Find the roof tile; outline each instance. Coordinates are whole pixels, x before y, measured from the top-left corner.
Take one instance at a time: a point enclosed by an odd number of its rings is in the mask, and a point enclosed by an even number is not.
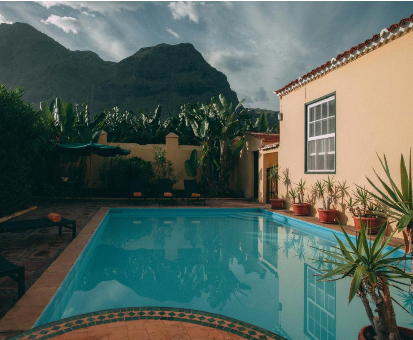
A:
[[[318,75],[320,73],[325,73],[333,69],[331,66],[333,66],[342,59],[350,58],[355,54],[361,54],[357,51],[363,52],[375,47],[377,46],[373,43],[377,41],[384,42],[380,41],[382,37],[386,36],[385,41],[390,40],[395,37],[392,33],[397,29],[406,26],[410,29],[413,27],[413,13],[410,17],[402,19],[398,24],[394,24],[389,27],[382,30],[379,34],[375,34],[372,38],[365,40],[365,42],[352,47],[348,50],[338,55],[334,58],[317,68],[311,71],[299,78],[290,82],[290,83],[278,90],[274,91],[275,95],[281,96],[290,92],[296,87],[300,86],[304,83],[316,78],[314,75]],[[403,31],[399,34],[404,34],[410,30]]]

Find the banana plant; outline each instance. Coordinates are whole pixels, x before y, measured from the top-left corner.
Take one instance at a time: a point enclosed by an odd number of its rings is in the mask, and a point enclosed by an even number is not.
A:
[[[185,165],[185,169],[187,173],[188,176],[196,178],[197,174],[197,170],[199,166],[200,161],[197,154],[197,150],[195,149],[194,149],[191,154],[190,159],[186,160],[184,164]]]
[[[244,123],[245,117],[241,102],[234,108],[232,103],[228,103],[223,95],[221,95],[217,98],[212,98],[210,104],[184,105],[181,109],[181,114],[191,128],[195,139],[199,144],[203,146],[202,159],[202,164],[207,184],[210,190],[217,190],[221,192],[228,191],[228,187],[229,177],[235,161],[245,143],[243,136],[245,131]],[[235,137],[240,137],[240,139],[234,143]]]
[[[356,295],[361,299],[370,322],[376,333],[378,340],[400,340],[395,314],[390,293],[389,286],[393,286],[397,289],[402,289],[401,286],[408,284],[399,280],[408,279],[413,279],[412,275],[407,273],[399,266],[399,262],[408,259],[404,257],[396,257],[396,253],[402,246],[388,250],[387,246],[397,230],[385,240],[386,222],[382,225],[374,242],[368,239],[366,229],[361,221],[360,226],[360,232],[355,242],[350,238],[340,223],[340,226],[348,246],[334,233],[338,245],[335,250],[317,249],[325,255],[316,261],[333,266],[327,269],[322,269],[323,274],[319,280],[333,281],[351,277],[350,289],[348,298],[350,303]]]
[[[63,103],[60,98],[57,98],[48,105],[44,102],[40,102],[40,108],[43,119],[50,124],[54,125],[57,129],[60,137],[59,138],[61,143],[82,143],[97,142],[101,131],[101,123],[103,119],[103,115],[101,114],[95,117],[94,121],[90,121],[90,113],[86,104],[80,106],[76,104],[74,109],[72,103]]]

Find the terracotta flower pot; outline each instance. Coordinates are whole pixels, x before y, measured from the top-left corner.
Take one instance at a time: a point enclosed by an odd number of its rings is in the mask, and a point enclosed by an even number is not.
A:
[[[319,221],[323,223],[336,223],[337,217],[337,210],[335,209],[326,210],[322,209],[318,209],[319,217]]]
[[[373,338],[369,337],[368,338],[368,334],[375,335],[375,331],[371,325],[367,326],[366,326],[361,329],[358,336],[358,340],[369,340]],[[402,327],[398,327],[400,335],[403,340],[406,340],[413,339],[413,329],[410,329]]]
[[[375,234],[378,232],[377,223],[377,219],[374,217],[363,217],[353,216],[354,223],[357,231],[361,230],[360,229],[360,218],[362,222],[364,227],[365,227],[368,232],[368,233]]]
[[[283,209],[283,206],[284,200],[280,198],[272,198],[274,199],[270,199],[271,207],[272,209],[276,210]]]
[[[308,215],[308,211],[309,205],[308,203],[303,203],[299,204],[293,204],[293,211],[295,215],[300,216],[304,216]]]

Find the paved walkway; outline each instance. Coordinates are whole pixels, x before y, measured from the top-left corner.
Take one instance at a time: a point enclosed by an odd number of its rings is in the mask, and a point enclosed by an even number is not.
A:
[[[204,340],[208,339],[239,340],[244,338],[232,333],[208,327],[196,325],[196,324],[172,321],[150,320],[140,321],[122,322],[93,326],[86,329],[81,329],[52,338],[56,340],[81,340],[85,339],[92,340],[110,340],[114,339],[123,340],[184,340]]]

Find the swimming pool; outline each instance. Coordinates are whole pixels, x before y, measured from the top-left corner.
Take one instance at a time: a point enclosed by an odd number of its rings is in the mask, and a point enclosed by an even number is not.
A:
[[[320,273],[320,265],[313,260],[321,255],[314,247],[328,249],[335,244],[333,233],[328,229],[261,209],[110,209],[56,294],[37,322],[37,326],[67,317],[90,312],[115,308],[149,306],[186,308],[220,314],[248,322],[276,333],[292,340],[305,339],[336,340],[355,339],[360,328],[368,323],[362,304],[356,299],[348,306],[349,281],[345,280],[334,282],[318,282],[315,276]],[[395,305],[399,326],[407,326],[413,321],[411,316]],[[410,297],[393,293],[393,297],[403,303]]]

